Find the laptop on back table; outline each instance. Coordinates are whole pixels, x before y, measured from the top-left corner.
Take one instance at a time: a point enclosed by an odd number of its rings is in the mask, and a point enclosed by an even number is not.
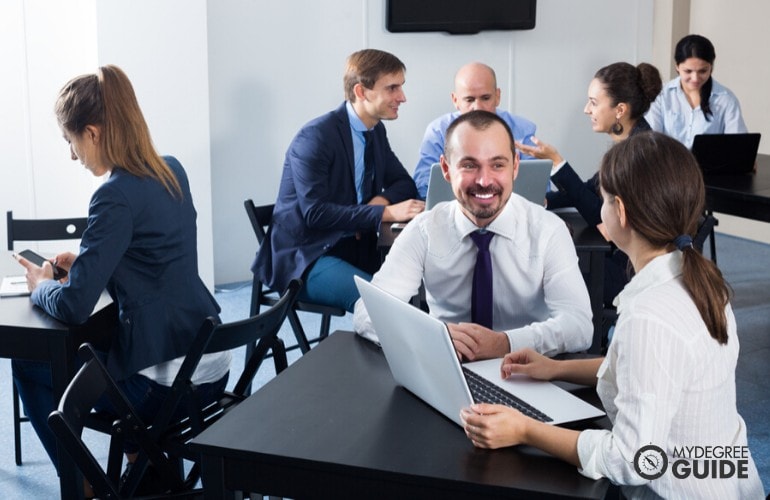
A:
[[[557,424],[601,417],[603,412],[554,384],[544,381],[534,380],[522,375],[503,380],[499,373],[501,359],[496,359],[460,364],[446,325],[437,319],[356,276],[355,281],[371,319],[395,381],[461,427],[460,410],[476,402],[500,402],[489,399],[491,395],[471,394],[471,387],[482,384],[484,391],[496,392],[501,389],[514,398],[505,403],[541,421]]]
[[[691,150],[705,175],[724,174],[745,174],[753,171],[756,160],[761,134],[757,133],[742,133],[738,134],[701,134],[694,137],[693,145]]]

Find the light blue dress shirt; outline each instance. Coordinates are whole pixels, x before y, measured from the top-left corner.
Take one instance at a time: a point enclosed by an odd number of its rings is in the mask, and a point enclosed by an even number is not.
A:
[[[680,76],[666,84],[657,98],[652,104],[645,117],[652,129],[666,134],[682,142],[688,149],[692,147],[694,136],[700,134],[744,133],[748,131],[742,116],[739,101],[731,91],[712,79],[713,83],[709,103],[712,114],[707,120],[700,106],[692,109],[680,84]]]
[[[362,204],[362,190],[364,173],[365,167],[364,163],[365,141],[364,133],[368,130],[365,125],[358,116],[349,101],[346,101],[346,108],[350,122],[354,151],[355,179],[355,184],[357,195],[357,203]]]
[[[414,180],[421,198],[425,199],[429,182],[431,166],[438,161],[444,150],[445,137],[448,126],[461,114],[458,110],[444,115],[431,122],[426,129],[420,149],[420,158],[413,174]],[[535,146],[531,139],[536,133],[536,124],[518,115],[513,115],[506,111],[498,108],[496,112],[509,126],[516,141],[530,145]],[[521,153],[521,159],[528,159],[533,157]]]

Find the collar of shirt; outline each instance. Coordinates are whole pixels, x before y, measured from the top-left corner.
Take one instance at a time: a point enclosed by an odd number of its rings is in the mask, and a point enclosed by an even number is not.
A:
[[[664,88],[664,90],[671,92],[676,92],[681,94],[685,94],[681,86],[681,77],[676,77],[676,78],[668,82]],[[727,93],[727,89],[716,81],[712,75],[712,87],[711,96],[715,96],[725,94]]]
[[[520,201],[513,193],[499,214],[485,229],[505,238],[512,239],[516,229],[517,223],[516,212],[524,213],[524,207],[511,207]],[[473,232],[481,229],[468,219],[462,210],[458,202],[455,199],[454,223],[461,238],[465,238]]]
[[[649,289],[681,276],[682,272],[682,255],[680,251],[675,250],[664,255],[658,256],[645,265],[640,272],[635,275],[615,299],[614,302],[617,308],[618,314],[622,314],[624,306],[632,301],[637,296]]]

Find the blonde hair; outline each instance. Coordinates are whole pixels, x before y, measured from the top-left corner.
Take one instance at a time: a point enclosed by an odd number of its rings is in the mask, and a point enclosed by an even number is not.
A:
[[[55,113],[60,126],[71,133],[80,134],[84,131],[87,125],[99,125],[102,129],[103,147],[105,155],[113,168],[120,168],[138,177],[150,177],[161,183],[167,191],[175,197],[182,197],[182,190],[175,175],[155,150],[147,125],[140,108],[133,88],[126,74],[115,65],[107,65],[99,68],[98,73],[79,76],[69,81],[60,91],[55,106]]]

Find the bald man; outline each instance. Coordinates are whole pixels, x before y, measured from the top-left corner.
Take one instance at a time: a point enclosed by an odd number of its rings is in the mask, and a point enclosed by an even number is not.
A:
[[[452,101],[457,111],[443,115],[429,124],[426,130],[420,150],[420,158],[413,175],[420,197],[425,200],[427,192],[431,167],[434,163],[438,163],[444,148],[445,134],[449,124],[461,114],[474,110],[483,110],[497,113],[509,126],[516,141],[532,145],[531,137],[535,135],[536,125],[527,119],[498,108],[500,101],[500,90],[497,86],[495,71],[486,64],[475,62],[461,67],[455,75],[454,90],[451,94]],[[531,158],[530,156],[522,154],[521,158]]]

